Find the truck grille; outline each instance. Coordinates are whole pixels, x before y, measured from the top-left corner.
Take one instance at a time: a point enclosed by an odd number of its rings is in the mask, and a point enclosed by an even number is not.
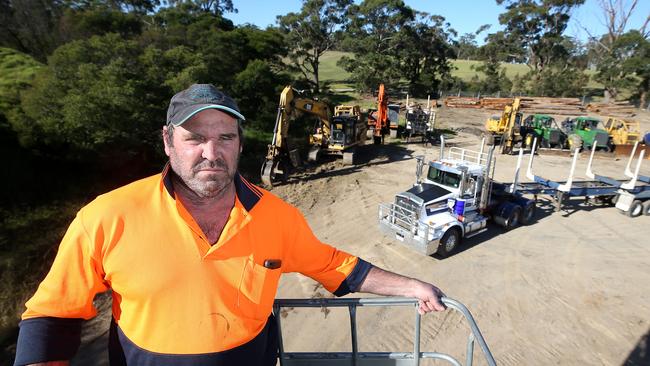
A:
[[[394,209],[395,220],[395,224],[410,230],[419,219],[419,206],[412,201],[406,198],[398,196],[396,199]]]

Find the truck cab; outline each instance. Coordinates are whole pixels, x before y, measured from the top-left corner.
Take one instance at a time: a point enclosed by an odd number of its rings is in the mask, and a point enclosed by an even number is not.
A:
[[[486,176],[486,154],[473,152],[465,149],[451,148],[448,157],[428,162],[426,175],[411,188],[396,195],[394,203],[380,207],[380,226],[383,231],[393,234],[397,240],[401,241],[423,254],[429,255],[437,253],[444,257],[450,254],[460,242],[461,238],[485,228],[487,218],[481,215],[479,209]],[[423,161],[421,161],[417,171],[422,172]]]

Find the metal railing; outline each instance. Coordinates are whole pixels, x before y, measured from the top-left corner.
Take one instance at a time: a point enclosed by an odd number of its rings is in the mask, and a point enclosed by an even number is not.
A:
[[[419,365],[421,359],[427,358],[444,360],[456,366],[462,366],[458,360],[447,354],[435,352],[420,352],[420,329],[421,317],[418,311],[418,299],[395,297],[393,298],[344,298],[294,299],[276,299],[274,305],[274,312],[278,327],[279,339],[280,362],[281,366],[324,365],[348,365],[357,366],[374,365],[378,366],[391,365],[399,366],[410,365]],[[352,352],[285,352],[283,343],[280,311],[281,307],[313,307],[317,308],[330,307],[347,307],[349,312]],[[358,352],[356,313],[357,307],[365,306],[412,306],[415,313],[413,352]],[[497,365],[474,319],[468,309],[458,301],[443,296],[442,301],[448,308],[461,312],[468,323],[471,330],[468,336],[466,352],[466,365],[471,366],[473,362],[475,340],[479,344],[488,365],[492,366]]]
[[[489,158],[489,154],[481,151],[479,152],[462,148],[455,147],[451,147],[448,152],[448,159],[477,164],[486,166]],[[496,162],[494,157],[492,163]]]

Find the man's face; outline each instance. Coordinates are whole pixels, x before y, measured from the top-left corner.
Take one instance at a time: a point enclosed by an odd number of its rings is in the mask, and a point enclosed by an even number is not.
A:
[[[228,114],[215,109],[208,109],[198,113],[180,126],[174,128],[172,135],[170,140],[167,126],[163,127],[163,138],[166,154],[169,158],[172,169],[194,193],[203,198],[215,197],[233,182],[234,176],[236,174],[241,147],[237,120]]]

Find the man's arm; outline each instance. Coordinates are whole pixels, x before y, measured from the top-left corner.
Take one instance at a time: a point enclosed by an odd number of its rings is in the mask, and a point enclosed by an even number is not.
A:
[[[407,277],[375,267],[372,267],[364,280],[358,290],[360,292],[366,292],[380,295],[395,296],[414,297],[419,300],[419,307],[418,312],[422,314],[434,311],[444,311],[446,308],[439,298],[446,295],[434,285],[415,279]]]

